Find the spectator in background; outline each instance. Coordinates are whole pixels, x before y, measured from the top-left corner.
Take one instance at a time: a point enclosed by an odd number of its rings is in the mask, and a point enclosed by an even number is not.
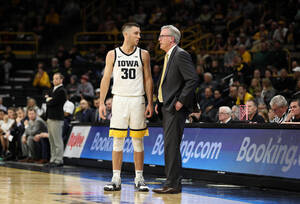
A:
[[[261,86],[261,85],[258,79],[257,78],[253,78],[251,81],[251,83],[249,87],[249,92],[253,97],[258,99],[259,97],[260,99],[262,89]]]
[[[264,101],[264,103],[269,104],[270,101],[276,93],[276,91],[273,87],[271,82],[269,78],[264,78],[262,81],[262,89],[261,96],[260,96],[262,101]]]
[[[238,55],[236,51],[233,49],[233,45],[229,44],[227,47],[227,51],[225,52],[224,59],[224,64],[225,68],[230,68],[228,67],[232,68],[234,65],[234,60],[237,55]],[[227,73],[229,73],[229,71],[224,71]]]
[[[71,101],[75,101],[76,99],[76,95],[79,85],[79,83],[77,81],[77,77],[76,75],[72,75],[70,78],[70,83],[66,85],[67,94],[68,94]],[[78,95],[77,97],[79,97]]]
[[[270,102],[270,106],[273,111],[275,115],[274,119],[271,121],[270,119],[270,122],[280,123],[285,122],[288,115],[288,104],[284,96],[280,95],[277,95],[273,97]]]
[[[246,46],[244,44],[240,44],[239,47],[239,53],[242,58],[242,62],[248,64],[248,66],[251,62],[251,56],[250,52],[246,50]]]
[[[33,86],[38,88],[41,94],[46,90],[50,89],[51,87],[50,79],[49,78],[48,74],[45,70],[44,67],[44,63],[40,62],[38,64],[38,69],[36,74],[35,75],[33,82]]]
[[[285,123],[292,122],[297,122],[297,124],[300,124],[299,121],[300,123],[300,100],[298,97],[297,99],[293,99],[290,104],[290,111],[286,119]]]
[[[100,122],[101,120],[99,112],[99,105],[100,101],[99,97],[95,97],[97,98],[94,98],[93,102],[94,110],[95,119],[93,120],[96,122]]]
[[[11,156],[5,159],[10,160],[17,160],[22,158],[23,157],[22,150],[22,141],[21,143],[22,136],[25,131],[24,123],[25,119],[25,113],[22,107],[18,107],[16,111],[17,115],[16,119],[11,128],[10,131],[11,136],[13,136],[12,141],[10,141],[9,146],[9,151],[11,152]]]
[[[260,45],[260,50],[257,52],[253,53],[253,59],[251,63],[251,64],[254,68],[258,68],[261,69],[265,67],[270,64],[270,54],[268,44],[267,42],[262,42]]]
[[[69,99],[69,95],[67,95],[67,99],[63,106],[64,116],[63,134],[63,141],[65,146],[68,140],[70,127],[70,125],[71,121],[73,117],[73,112],[74,114],[75,107],[74,103],[72,103]]]
[[[62,71],[62,75],[63,74],[65,79],[66,79],[64,83],[67,84],[71,83],[70,82],[69,80],[73,73],[72,63],[72,59],[70,58],[66,59],[64,61],[64,67]]]
[[[237,105],[233,105],[231,109],[232,113],[231,116],[233,121],[234,120],[239,121],[240,115],[239,117],[240,113],[240,107]]]
[[[75,120],[81,122],[94,122],[95,117],[94,115],[94,111],[91,109],[89,104],[87,100],[83,99],[80,102],[80,109],[79,111],[75,113]]]
[[[280,41],[275,41],[274,43],[273,50],[270,54],[270,61],[273,66],[280,69],[283,68],[288,67],[287,54],[282,48],[282,43],[281,45]]]
[[[3,105],[3,99],[4,98],[0,97],[0,110],[2,110],[6,112],[7,111],[7,107]]]
[[[235,105],[237,100],[238,94],[238,87],[236,86],[231,85],[229,88],[229,93],[227,97],[225,97],[224,102],[225,105],[231,107]]]
[[[161,69],[159,65],[157,64],[155,64],[152,69],[153,70],[152,73],[153,82],[154,86],[154,90],[156,90],[158,85],[159,77],[160,77]]]
[[[12,126],[14,122],[14,120],[9,120],[9,119],[8,115],[5,114],[3,118],[3,121],[0,127],[0,138],[1,142],[2,150],[1,156],[4,157],[8,157],[10,153],[8,149],[9,143],[12,139],[10,133],[10,129]]]
[[[264,118],[260,115],[258,113],[257,109],[257,105],[255,101],[253,100],[248,100],[245,105],[247,106],[248,110],[248,120],[255,123],[263,123],[265,122]]]
[[[27,116],[27,110],[31,108],[33,108],[39,117],[40,117],[44,114],[43,110],[38,107],[36,103],[36,100],[34,98],[30,98],[30,96],[27,100],[27,105],[28,106],[24,107],[24,111]]]
[[[105,102],[106,110],[106,117],[105,115],[106,120],[110,120],[112,115],[112,106],[113,98],[108,98],[108,100],[107,98]]]
[[[76,94],[78,97],[79,95],[81,99],[83,98],[89,100],[91,100],[94,96],[94,89],[92,85],[88,80],[89,80],[89,77],[86,75],[82,75],[81,78],[81,82],[78,87]]]
[[[204,74],[204,82],[200,84],[200,88],[199,91],[201,95],[201,97],[204,97],[205,93],[205,89],[208,87],[211,87],[213,89],[217,88],[217,84],[214,80],[213,82],[213,77],[211,73],[207,72],[205,73]]]
[[[231,123],[232,119],[231,117],[232,113],[231,109],[229,108],[231,107],[226,106],[222,106],[219,108],[218,115],[218,123],[224,124],[229,123]]]
[[[48,71],[49,77],[52,78],[53,78],[53,75],[58,72],[61,72],[62,71],[59,63],[58,58],[54,57],[51,59],[51,65]]]
[[[28,117],[29,121],[27,120],[24,121],[25,130],[25,134],[22,137],[22,143],[26,145],[28,148],[28,157],[20,161],[23,162],[34,162],[40,160],[41,156],[41,143],[37,142],[34,141],[34,136],[42,132],[47,132],[47,128],[46,124],[42,119],[38,117],[35,109],[29,107],[28,112]]]
[[[243,84],[239,86],[238,89],[238,96],[237,98],[236,105],[245,105],[245,103],[249,100],[253,100],[254,98],[251,94],[247,92],[247,89],[245,84]]]
[[[286,38],[286,35],[288,31],[288,28],[285,27],[285,22],[281,20],[281,21],[278,22],[278,27],[275,31],[273,36],[273,40],[275,41],[279,41],[280,43],[284,43]]]
[[[289,98],[295,86],[295,82],[294,82],[293,78],[290,78],[286,69],[281,69],[280,72],[279,78],[277,78],[277,79],[274,86],[279,93],[287,98]]]

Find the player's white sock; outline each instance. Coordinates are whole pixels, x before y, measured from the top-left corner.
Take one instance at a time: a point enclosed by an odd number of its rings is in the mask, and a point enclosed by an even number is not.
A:
[[[117,184],[120,184],[121,182],[121,176],[120,178],[121,171],[119,170],[113,170],[113,174],[112,181],[113,182]]]

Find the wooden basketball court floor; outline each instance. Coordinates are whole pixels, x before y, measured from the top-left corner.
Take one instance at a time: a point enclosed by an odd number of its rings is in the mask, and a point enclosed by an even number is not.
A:
[[[103,186],[110,180],[111,172],[109,171],[96,168],[88,168],[69,166],[53,169],[48,169],[39,165],[14,162],[2,162],[0,165],[0,204],[66,204],[109,203],[115,204],[120,203],[170,204],[190,204],[194,203],[205,204],[234,204],[257,203],[261,204],[278,203],[300,203],[300,194],[295,192],[282,191],[269,189],[250,188],[241,186],[225,185],[200,181],[185,180],[183,183],[183,192],[179,194],[167,195],[159,195],[152,192],[135,192],[133,184],[134,175],[127,173],[122,173],[122,190],[118,192],[103,192]],[[153,175],[145,175],[145,179],[151,189],[161,186],[162,179],[158,179]]]

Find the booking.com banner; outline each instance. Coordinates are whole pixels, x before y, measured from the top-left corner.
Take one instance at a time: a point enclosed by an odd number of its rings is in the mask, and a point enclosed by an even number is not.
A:
[[[185,128],[181,146],[182,162],[184,168],[240,173],[300,179],[300,152],[299,148],[300,142],[300,130],[284,129],[240,129],[218,128]],[[94,127],[85,127],[90,129],[88,135],[81,153],[80,158],[86,158],[100,160],[111,160],[111,154],[113,143],[113,139],[108,137],[109,128],[100,126]],[[144,138],[145,154],[145,164],[160,165],[164,165],[163,131],[161,127],[149,127],[149,136]],[[123,162],[133,162],[133,148],[130,137],[125,139]]]

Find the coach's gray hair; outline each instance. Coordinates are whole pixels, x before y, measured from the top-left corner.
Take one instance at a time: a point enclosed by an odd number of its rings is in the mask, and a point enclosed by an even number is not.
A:
[[[273,97],[270,102],[270,106],[272,107],[273,105],[277,105],[279,107],[284,107],[288,106],[288,104],[284,96],[280,95],[277,95]]]
[[[181,34],[179,30],[179,29],[172,25],[166,25],[160,28],[162,29],[160,30],[167,29],[170,31],[170,35],[173,36],[174,36],[174,40],[176,44],[179,44],[181,36]]]

